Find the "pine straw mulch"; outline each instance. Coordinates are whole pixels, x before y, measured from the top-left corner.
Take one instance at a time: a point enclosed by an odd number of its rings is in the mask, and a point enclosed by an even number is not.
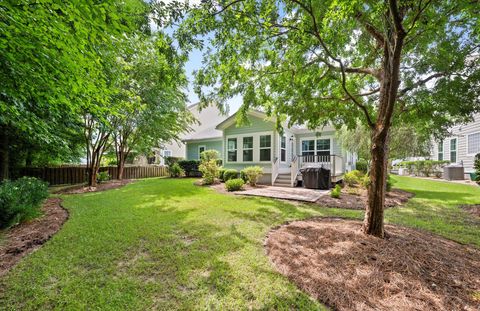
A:
[[[462,205],[459,207],[468,213],[476,217],[480,217],[480,204],[473,204],[469,205]]]
[[[325,207],[349,209],[364,210],[367,204],[367,199],[368,195],[366,189],[350,187],[346,187],[342,189],[340,198],[333,198],[329,195],[322,196],[315,204],[317,204]],[[392,189],[391,191],[386,193],[385,200],[385,208],[397,207],[405,204],[408,200],[414,196],[414,194],[409,192],[398,189]]]
[[[130,179],[123,179],[121,180],[110,180],[105,182],[99,183],[98,183],[96,187],[90,187],[83,185],[71,187],[56,192],[54,193],[61,194],[78,194],[92,192],[96,192],[108,190],[118,188],[130,183],[134,182],[134,180]]]
[[[474,247],[459,244],[432,234],[398,226],[387,225],[388,239],[380,239],[365,235],[360,231],[362,223],[358,221],[335,218],[317,218],[309,220],[297,221],[276,228],[269,233],[265,242],[266,250],[276,268],[303,290],[320,301],[337,310],[480,310],[480,250]]]
[[[60,198],[48,198],[42,208],[43,216],[28,222],[20,224],[6,230],[0,248],[0,276],[6,274],[13,266],[19,262],[21,258],[34,251],[51,238],[62,226],[68,218],[68,212],[62,207]]]

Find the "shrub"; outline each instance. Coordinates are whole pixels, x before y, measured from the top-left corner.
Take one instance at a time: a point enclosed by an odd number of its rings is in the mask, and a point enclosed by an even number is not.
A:
[[[365,188],[368,188],[369,187],[371,182],[370,181],[369,175],[365,175],[362,179],[361,181],[361,185]]]
[[[244,171],[242,169],[239,174],[240,178],[246,183],[248,182],[248,177]]]
[[[480,153],[478,153],[475,155],[474,162],[474,167],[476,175],[476,180],[474,180],[478,183],[476,184],[480,184]]]
[[[206,184],[213,184],[218,176],[218,167],[216,159],[218,156],[218,152],[215,150],[208,150],[201,153],[201,165],[200,163],[199,169],[203,176],[203,183]]]
[[[185,172],[181,166],[176,162],[172,164],[174,165],[169,166],[169,172],[171,177],[179,177],[183,176]]]
[[[103,171],[98,173],[97,174],[96,178],[98,183],[101,183],[109,180],[110,178],[110,176],[107,171]]]
[[[48,187],[46,183],[35,178],[28,177],[24,177],[12,182],[12,181],[7,180],[0,184],[0,228],[8,227],[14,224],[22,222],[40,215],[40,210],[42,202],[48,197]]]
[[[368,170],[369,166],[367,161],[363,159],[358,159],[356,163],[356,169],[361,172],[365,174],[369,171]]]
[[[231,179],[235,179],[238,178],[238,171],[235,169],[226,169],[223,176],[224,177],[224,181],[226,182]]]
[[[224,181],[224,173],[226,170],[225,168],[221,168],[221,166],[218,170],[218,178],[222,181]]]
[[[176,163],[183,159],[180,157],[165,157],[165,164],[170,167],[171,166],[175,163]]]
[[[347,172],[344,176],[344,182],[349,186],[354,186],[360,184],[362,179],[364,175],[361,171],[357,170],[352,170],[354,171]]]
[[[246,176],[248,183],[252,186],[256,186],[257,183],[260,178],[263,174],[263,168],[259,166],[251,166],[246,168],[241,171],[241,175],[242,173]]]
[[[238,178],[233,178],[235,179],[230,179],[225,182],[225,186],[228,191],[236,191],[241,190],[244,184],[244,182],[242,179]]]
[[[331,197],[334,198],[340,198],[341,192],[341,186],[337,184],[331,192]]]
[[[388,175],[386,181],[386,191],[389,192],[392,190],[392,185],[393,187],[394,182],[390,175]]]
[[[185,176],[194,177],[199,176],[200,174],[199,169],[200,161],[196,160],[178,160],[180,161],[176,162],[184,171],[185,172]]]

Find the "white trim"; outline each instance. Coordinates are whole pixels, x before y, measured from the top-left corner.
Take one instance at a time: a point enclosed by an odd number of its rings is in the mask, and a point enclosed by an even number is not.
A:
[[[454,137],[449,140],[450,144],[449,145],[449,158],[451,163],[458,163],[458,137]],[[455,162],[452,161],[452,141],[455,140],[455,151],[454,149],[455,155]]]
[[[444,140],[441,140],[441,141],[437,143],[437,160],[442,161],[446,160],[445,159],[445,151]],[[439,154],[442,154],[442,160],[439,159]],[[442,151],[440,152],[439,146],[441,145],[442,147]]]
[[[254,136],[252,135],[248,136],[243,136],[241,140],[242,148],[241,157],[242,155],[242,162],[250,163],[254,161],[253,155],[254,153]],[[250,161],[244,161],[244,156],[243,151],[246,151],[244,150],[250,151],[251,149],[252,153],[252,160]],[[250,148],[244,148],[244,139],[246,138],[252,138],[252,147]]]
[[[288,141],[286,133],[285,133],[282,135],[281,136],[279,132],[278,146],[279,148],[278,147],[279,152],[278,157],[280,161],[280,163],[287,163],[288,161]],[[285,149],[285,161],[282,161],[281,156],[282,156],[281,151],[282,153],[282,149]],[[285,138],[285,148],[282,148],[282,138]]]
[[[469,136],[478,134],[479,136],[480,134],[480,132],[472,132],[474,133],[470,133],[465,135],[466,139],[466,155],[469,156],[474,156],[478,153],[480,153],[480,149],[478,152],[474,153],[468,153],[469,147]]]
[[[201,148],[203,148],[205,152],[207,150],[206,147],[206,145],[198,145],[198,150],[197,148],[198,155],[198,159],[202,158],[201,157],[200,147]]]
[[[273,162],[274,154],[274,145],[275,145],[274,141],[275,137],[273,131],[268,131],[264,132],[257,132],[241,134],[233,135],[227,135],[224,140],[226,143],[226,151],[225,164],[264,164]],[[271,149],[270,161],[260,161],[260,136],[264,135],[271,135],[271,145],[270,149]],[[245,162],[243,160],[243,137],[253,137],[253,161],[249,161]],[[237,139],[237,162],[228,161],[228,139],[235,138]]]
[[[303,141],[314,140],[314,155],[318,154],[317,153],[317,140],[320,139],[329,139],[330,141],[330,147],[329,152],[330,150],[330,155],[332,155],[333,147],[333,136],[329,135],[325,136],[321,136],[301,137],[300,140],[300,148],[298,156],[303,154],[303,150],[302,145],[303,145]],[[325,151],[327,150],[322,150]]]

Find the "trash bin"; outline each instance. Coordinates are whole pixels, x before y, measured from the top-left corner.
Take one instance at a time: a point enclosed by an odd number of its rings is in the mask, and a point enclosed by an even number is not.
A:
[[[331,184],[331,179],[330,170],[326,169],[323,167],[311,167],[305,168],[300,170],[302,175],[303,185],[305,188],[316,189],[329,189]]]

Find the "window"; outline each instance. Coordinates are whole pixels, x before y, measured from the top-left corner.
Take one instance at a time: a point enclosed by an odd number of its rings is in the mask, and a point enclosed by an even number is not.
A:
[[[450,140],[450,162],[452,163],[456,163],[457,161],[457,138],[454,138]]]
[[[201,153],[205,151],[206,150],[206,146],[202,145],[198,147],[198,157],[200,160],[201,156]]]
[[[229,138],[227,142],[228,158],[226,159],[230,162],[236,162],[237,160],[237,138]]]
[[[282,136],[281,138],[280,147],[280,158],[281,162],[286,162],[286,136]]]
[[[444,157],[443,156],[444,154],[443,141],[440,141],[438,144],[438,159],[439,161],[443,161]]]
[[[330,156],[330,139],[317,139],[316,144],[316,155],[321,156]]]
[[[271,161],[271,135],[260,135],[260,161]]]
[[[252,162],[253,160],[253,137],[243,137],[243,161],[246,162]]]
[[[315,140],[303,140],[302,143],[302,156],[315,155]]]
[[[467,154],[470,155],[474,155],[480,152],[480,132],[478,133],[476,133],[467,135]]]
[[[164,150],[163,155],[165,157],[171,157],[172,155],[172,151],[170,150]]]

